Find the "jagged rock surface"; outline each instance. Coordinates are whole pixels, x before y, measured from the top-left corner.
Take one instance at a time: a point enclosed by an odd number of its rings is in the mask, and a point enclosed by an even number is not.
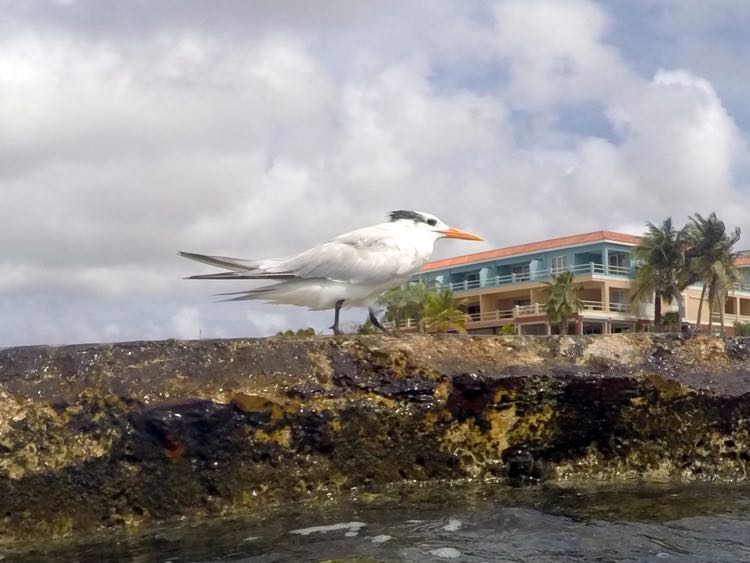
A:
[[[108,527],[133,526],[171,517],[218,514],[375,484],[404,480],[495,478],[528,484],[547,480],[700,479],[746,480],[750,459],[750,343],[742,339],[637,335],[594,337],[478,337],[409,335],[290,339],[143,342],[59,347],[26,347],[0,350],[0,541],[61,536]]]

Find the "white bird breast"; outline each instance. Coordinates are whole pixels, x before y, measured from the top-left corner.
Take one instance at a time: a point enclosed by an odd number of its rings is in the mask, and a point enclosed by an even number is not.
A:
[[[360,283],[356,284],[320,279],[298,279],[280,283],[257,297],[274,303],[305,306],[312,310],[323,310],[333,308],[337,302],[343,299],[345,308],[352,307],[366,307],[371,305],[382,293],[407,281],[410,276],[402,276],[381,284],[374,285]]]

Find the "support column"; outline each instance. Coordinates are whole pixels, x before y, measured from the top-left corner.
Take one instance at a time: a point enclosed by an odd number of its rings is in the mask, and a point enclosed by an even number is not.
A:
[[[603,296],[602,294],[603,310],[608,313],[610,309],[610,296],[609,285],[606,280],[603,284],[603,290],[602,288]]]
[[[486,267],[480,269],[479,274],[479,281],[480,287],[487,287],[488,285],[489,276],[490,272],[490,269]]]
[[[480,303],[480,312],[483,313],[492,311],[497,309],[494,303],[496,296],[492,294],[488,295],[480,295],[479,299]]]
[[[603,263],[604,273],[609,275],[608,247],[605,245],[603,249]]]

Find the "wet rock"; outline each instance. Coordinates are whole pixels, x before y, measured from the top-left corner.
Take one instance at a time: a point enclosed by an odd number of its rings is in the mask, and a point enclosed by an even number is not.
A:
[[[135,527],[166,518],[220,514],[236,510],[261,510],[276,502],[312,498],[367,485],[405,480],[492,478],[517,483],[603,479],[747,480],[750,461],[750,350],[746,339],[641,334],[600,337],[487,337],[403,335],[247,340],[141,342],[83,346],[0,349],[0,541],[69,535],[109,527]]]
[[[284,411],[284,405],[280,400],[272,397],[256,394],[252,394],[240,392],[232,396],[231,403],[245,413],[256,418],[259,423],[263,422],[265,423],[278,421],[282,418]]]

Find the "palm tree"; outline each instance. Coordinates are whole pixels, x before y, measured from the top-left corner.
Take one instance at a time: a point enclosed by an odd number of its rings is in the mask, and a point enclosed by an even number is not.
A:
[[[467,333],[466,326],[470,318],[460,307],[465,303],[465,299],[457,302],[450,288],[446,287],[437,291],[429,292],[424,309],[424,321],[425,325],[429,330],[437,332],[447,332],[454,330],[463,334]]]
[[[551,322],[560,322],[560,328],[561,334],[567,334],[567,328],[568,320],[575,314],[583,309],[583,304],[579,296],[579,289],[573,281],[573,272],[563,272],[553,277],[552,282],[545,282],[549,289],[546,304],[547,316]]]
[[[382,295],[378,300],[378,304],[386,307],[384,320],[393,322],[395,329],[398,329],[399,322],[411,318],[417,319],[419,332],[424,332],[424,323],[421,321],[424,315],[423,311],[425,307],[429,291],[424,282],[420,281],[415,283],[408,283],[396,288],[391,289]]]
[[[740,228],[736,227],[732,233],[727,233],[725,224],[712,212],[707,218],[696,213],[691,218],[687,229],[689,268],[703,285],[699,306],[696,326],[700,327],[704,298],[708,298],[709,311],[708,330],[710,334],[712,328],[714,308],[719,304],[721,313],[721,333],[724,329],[724,306],[728,292],[732,289],[734,283],[740,280],[740,274],[734,263],[733,247],[739,241],[741,234]]]
[[[633,300],[654,296],[654,327],[658,331],[662,324],[662,298],[668,301],[677,300],[678,304],[677,326],[681,326],[683,310],[681,294],[690,281],[686,271],[686,234],[684,228],[678,231],[673,226],[671,218],[666,218],[660,227],[650,222],[646,223],[648,230],[632,253],[639,264],[635,277],[635,288],[632,296]]]

